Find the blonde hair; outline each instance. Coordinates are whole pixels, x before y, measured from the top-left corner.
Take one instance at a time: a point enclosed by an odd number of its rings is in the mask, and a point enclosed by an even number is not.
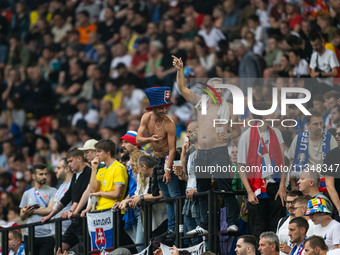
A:
[[[133,166],[132,170],[135,176],[139,175],[139,179],[137,185],[138,187],[139,185],[143,188],[145,188],[146,187],[148,182],[148,178],[143,176],[141,173],[140,169],[140,165],[138,163],[139,158],[143,155],[147,155],[147,153],[141,150],[140,150],[130,153],[130,165],[133,164]],[[136,179],[137,181],[137,178]]]

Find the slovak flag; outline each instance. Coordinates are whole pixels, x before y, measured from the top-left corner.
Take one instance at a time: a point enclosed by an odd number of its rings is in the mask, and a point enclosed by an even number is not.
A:
[[[113,219],[111,210],[110,210],[98,213],[88,213],[87,216],[88,228],[89,234],[91,238],[91,250],[100,250],[113,247]]]

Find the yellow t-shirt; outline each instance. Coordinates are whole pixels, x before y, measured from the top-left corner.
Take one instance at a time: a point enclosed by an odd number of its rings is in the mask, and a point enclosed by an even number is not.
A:
[[[96,178],[100,183],[100,191],[106,192],[111,191],[115,191],[115,184],[123,184],[123,190],[120,198],[115,200],[109,199],[102,197],[99,198],[97,206],[97,210],[100,210],[112,208],[115,202],[119,202],[123,200],[128,184],[128,176],[127,172],[125,168],[121,163],[116,160],[108,167],[104,167],[99,169],[97,173]]]
[[[115,111],[120,108],[121,105],[122,93],[121,91],[117,91],[117,92],[115,96],[116,97],[112,97],[110,94],[106,94],[103,98],[103,100],[110,100],[112,102],[113,106],[113,111]]]

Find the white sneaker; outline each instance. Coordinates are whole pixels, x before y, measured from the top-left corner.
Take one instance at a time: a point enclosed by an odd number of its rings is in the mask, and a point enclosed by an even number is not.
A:
[[[238,227],[236,225],[232,225],[227,228],[227,232],[238,232]]]
[[[186,236],[190,236],[201,235],[207,235],[208,233],[208,231],[199,226],[197,226],[196,229],[190,231],[186,233]]]

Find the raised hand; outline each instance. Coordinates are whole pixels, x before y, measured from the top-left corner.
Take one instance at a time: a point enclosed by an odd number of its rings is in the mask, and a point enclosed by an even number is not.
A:
[[[172,55],[173,59],[173,66],[178,70],[182,70],[183,68],[183,63],[181,58],[177,58],[176,56]]]

